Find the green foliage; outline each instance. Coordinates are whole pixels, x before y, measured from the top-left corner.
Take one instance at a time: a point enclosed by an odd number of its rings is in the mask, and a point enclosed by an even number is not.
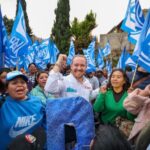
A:
[[[70,25],[69,21],[70,13],[69,15],[70,9],[70,5],[69,0],[59,0],[57,4],[57,8],[55,10],[56,20],[55,18],[54,24],[52,30],[51,38],[53,39],[61,53],[67,53],[67,52],[69,48],[71,32],[70,31]]]
[[[30,37],[31,35],[32,37],[32,31],[29,25],[28,14],[27,16],[26,7],[26,1],[24,0],[20,0],[22,1],[18,0],[17,0],[17,4],[16,9],[17,7],[16,11],[16,15],[18,11],[18,2],[20,1],[21,3],[24,14],[25,22],[26,26],[26,30]]]
[[[75,35],[75,43],[76,51],[77,49],[79,53],[81,52],[82,48],[87,48],[92,39],[90,34],[92,30],[96,27],[96,16],[92,11],[92,9],[89,14],[87,14],[84,20],[85,21],[79,22],[77,18],[74,18],[73,22],[72,23],[71,32],[74,37]]]
[[[12,28],[14,20],[13,22],[13,19],[8,19],[6,15],[3,17],[4,22],[8,35],[12,34],[11,33]]]

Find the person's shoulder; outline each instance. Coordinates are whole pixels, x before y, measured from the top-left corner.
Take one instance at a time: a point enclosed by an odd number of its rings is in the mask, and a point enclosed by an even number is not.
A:
[[[31,102],[40,102],[41,101],[40,98],[31,94],[28,94],[28,101]]]

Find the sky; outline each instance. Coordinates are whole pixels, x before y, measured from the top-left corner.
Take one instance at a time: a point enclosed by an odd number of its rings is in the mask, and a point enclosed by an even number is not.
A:
[[[113,27],[120,23],[120,21],[124,19],[127,8],[128,2],[130,0],[70,0],[70,22],[72,22],[75,16],[76,17],[77,17],[79,21],[83,21],[86,15],[87,14],[92,10],[96,15],[96,22],[97,26],[92,32],[92,36],[96,35],[98,38],[100,34],[105,34],[110,31]],[[28,17],[29,19],[29,24],[31,28],[33,33],[38,37],[43,38],[49,38],[49,37],[51,33],[51,29],[53,25],[55,18],[54,9],[57,8],[57,1],[59,0],[26,0]],[[16,0],[0,0],[1,5],[2,15],[7,15],[8,18],[10,18],[14,19],[16,10]],[[150,0],[139,0],[139,1],[141,5],[142,9],[147,8],[147,10],[150,6]]]

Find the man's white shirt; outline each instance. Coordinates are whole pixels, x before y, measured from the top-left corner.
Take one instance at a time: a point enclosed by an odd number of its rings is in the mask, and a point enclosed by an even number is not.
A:
[[[84,77],[83,82],[81,83],[70,73],[71,74],[67,76],[63,76],[61,73],[57,72],[57,73],[52,70],[49,74],[49,76],[46,83],[45,87],[45,91],[50,93],[57,97],[73,97],[80,96],[87,100],[88,101],[92,100],[96,98],[99,92],[99,88],[95,90],[92,89],[92,86],[87,78]]]

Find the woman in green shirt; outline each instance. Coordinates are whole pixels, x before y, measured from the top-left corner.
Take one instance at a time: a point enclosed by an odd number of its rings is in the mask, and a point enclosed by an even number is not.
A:
[[[101,112],[100,118],[101,122],[105,124],[109,123],[111,124],[115,124],[115,121],[116,117],[120,116],[127,119],[132,120],[133,118],[133,116],[126,111],[123,106],[123,102],[125,98],[126,98],[128,94],[127,91],[129,87],[129,82],[127,76],[123,70],[121,69],[114,69],[110,75],[107,87],[101,87],[101,92],[98,96],[95,102],[93,107],[95,112]]]

